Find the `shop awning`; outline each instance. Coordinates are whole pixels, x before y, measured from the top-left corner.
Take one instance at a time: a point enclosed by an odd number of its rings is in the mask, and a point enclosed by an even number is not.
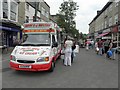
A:
[[[100,38],[110,33],[108,32],[104,33],[103,33],[96,37],[96,38]]]
[[[0,26],[0,30],[5,30],[12,31],[19,32],[20,30],[13,28],[6,27],[2,26]]]

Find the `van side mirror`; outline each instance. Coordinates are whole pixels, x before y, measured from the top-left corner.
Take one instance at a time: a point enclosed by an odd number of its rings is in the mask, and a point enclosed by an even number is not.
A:
[[[56,42],[54,43],[53,43],[52,47],[57,47],[58,45],[58,43]]]

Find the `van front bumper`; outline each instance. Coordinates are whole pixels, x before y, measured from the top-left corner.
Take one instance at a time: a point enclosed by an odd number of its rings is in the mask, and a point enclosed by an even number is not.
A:
[[[49,70],[51,66],[51,62],[47,64],[18,64],[11,61],[10,62],[10,66],[12,69],[24,71],[44,71]],[[30,66],[30,68],[22,68],[18,67],[21,65],[26,66]]]

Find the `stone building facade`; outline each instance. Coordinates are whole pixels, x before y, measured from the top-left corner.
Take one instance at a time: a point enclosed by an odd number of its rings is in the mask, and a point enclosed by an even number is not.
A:
[[[19,42],[21,40],[23,33],[22,34],[23,24],[29,22],[34,22],[35,14],[36,12],[36,21],[43,21],[47,22],[51,20],[49,19],[50,13],[50,6],[43,0],[36,0],[39,2],[27,2],[30,0],[26,1],[28,0],[0,0],[0,11],[4,13],[1,13],[0,16],[0,24],[1,22],[0,27],[0,47],[3,47],[4,45],[10,47],[14,46],[14,42]]]
[[[89,34],[90,38],[94,39],[95,40],[99,38],[106,39],[117,40],[115,41],[119,42],[119,39],[120,35],[119,37],[120,29],[119,31],[120,21],[120,9],[119,11],[120,7],[120,1],[118,2],[109,2],[101,9],[103,10],[98,11],[98,12],[94,19],[90,22],[89,27]],[[118,44],[119,46],[119,43]]]

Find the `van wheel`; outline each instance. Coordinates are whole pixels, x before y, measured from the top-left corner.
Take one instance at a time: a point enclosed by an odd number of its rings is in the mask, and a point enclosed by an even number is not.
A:
[[[49,70],[51,72],[55,71],[54,70],[55,65],[54,61],[52,61],[51,66]]]

